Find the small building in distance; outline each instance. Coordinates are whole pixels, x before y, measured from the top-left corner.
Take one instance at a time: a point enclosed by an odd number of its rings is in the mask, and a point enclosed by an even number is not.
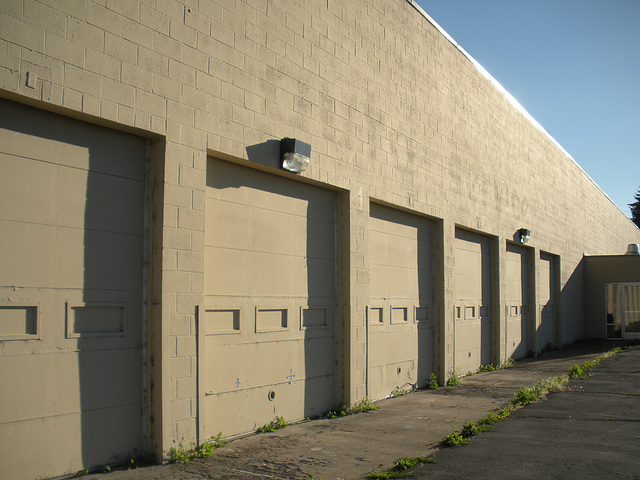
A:
[[[584,259],[585,317],[585,338],[630,339],[640,339],[640,255],[638,244],[630,244],[625,255],[587,255]]]

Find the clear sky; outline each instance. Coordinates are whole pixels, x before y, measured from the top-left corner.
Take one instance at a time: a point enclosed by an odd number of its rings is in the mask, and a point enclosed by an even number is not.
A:
[[[640,0],[417,0],[418,4],[459,44],[489,72],[564,148],[626,215],[630,216],[629,204],[640,186]]]

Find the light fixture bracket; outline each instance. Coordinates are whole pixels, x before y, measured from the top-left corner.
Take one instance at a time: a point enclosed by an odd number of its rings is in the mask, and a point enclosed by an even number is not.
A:
[[[530,230],[525,228],[522,228],[518,230],[519,241],[522,245],[523,244],[527,243],[530,239],[530,234],[531,234]]]
[[[311,149],[311,145],[296,139],[285,137],[280,141],[281,147],[281,168],[294,173],[299,174],[305,171],[309,163]]]

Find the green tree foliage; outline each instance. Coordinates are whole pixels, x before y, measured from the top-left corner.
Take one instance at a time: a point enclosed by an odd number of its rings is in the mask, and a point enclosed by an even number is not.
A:
[[[635,201],[629,205],[632,215],[631,219],[640,229],[640,187],[634,197]]]

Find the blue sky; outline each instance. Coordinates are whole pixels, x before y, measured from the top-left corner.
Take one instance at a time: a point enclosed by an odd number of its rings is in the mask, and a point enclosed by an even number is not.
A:
[[[501,84],[565,149],[626,215],[631,216],[628,206],[640,186],[640,0],[417,0],[418,4]]]

